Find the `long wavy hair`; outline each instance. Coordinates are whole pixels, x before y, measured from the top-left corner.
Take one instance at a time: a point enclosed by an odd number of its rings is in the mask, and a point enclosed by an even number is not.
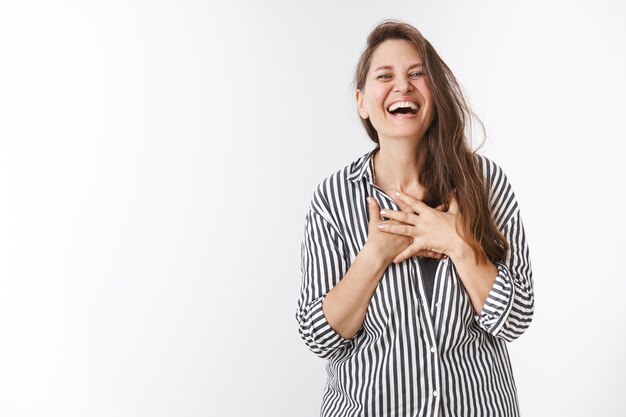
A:
[[[488,258],[494,261],[502,261],[508,250],[508,243],[495,224],[488,200],[488,188],[475,155],[475,151],[471,150],[468,137],[473,117],[482,125],[470,108],[454,75],[430,44],[415,27],[403,22],[391,19],[380,22],[368,36],[367,45],[358,62],[355,73],[354,83],[355,89],[364,90],[374,51],[383,42],[390,39],[399,39],[409,41],[420,54],[423,61],[426,79],[432,95],[434,104],[434,117],[424,136],[425,145],[422,149],[426,152],[423,166],[418,174],[420,181],[425,187],[432,205],[444,204],[444,210],[449,209],[450,193],[455,191],[461,216],[457,228],[461,236],[471,247],[478,263],[485,263]],[[369,118],[359,118],[372,142],[379,144],[378,134]]]

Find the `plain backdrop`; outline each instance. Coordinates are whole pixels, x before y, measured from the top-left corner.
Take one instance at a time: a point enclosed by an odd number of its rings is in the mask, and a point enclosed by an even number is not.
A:
[[[351,80],[367,35],[381,19],[398,18],[419,28],[455,73],[476,113],[486,125],[487,143],[480,150],[506,170],[519,200],[531,250],[536,294],[535,319],[527,333],[509,345],[523,416],[623,416],[626,409],[625,221],[624,170],[626,95],[626,6],[622,1],[385,1],[262,1],[54,1],[2,1],[0,16],[0,416],[317,416],[325,379],[325,362],[308,351],[298,334],[295,312],[300,283],[300,248],[306,211],[316,184],[373,147],[357,119]]]

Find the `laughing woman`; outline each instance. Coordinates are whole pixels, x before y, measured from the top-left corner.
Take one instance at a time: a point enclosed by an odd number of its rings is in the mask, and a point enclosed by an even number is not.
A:
[[[372,32],[355,71],[356,107],[367,133],[376,146],[349,165],[327,177],[315,189],[306,218],[302,246],[302,286],[296,314],[301,335],[308,347],[321,358],[327,359],[328,381],[323,391],[321,416],[519,416],[516,388],[506,344],[523,334],[532,320],[534,300],[530,260],[518,203],[501,167],[471,150],[464,132],[472,114],[451,71],[416,28],[394,20],[381,22]]]

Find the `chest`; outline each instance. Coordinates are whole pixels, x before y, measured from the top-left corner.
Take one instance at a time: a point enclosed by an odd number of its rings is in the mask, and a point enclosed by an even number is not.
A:
[[[462,284],[458,278],[453,264],[448,257],[436,263],[429,274],[417,257],[412,257],[398,264],[390,264],[385,270],[373,295],[369,305],[364,327],[369,332],[378,333],[395,329],[399,332],[426,326],[431,327],[433,334],[443,329],[442,324],[454,320],[470,325],[473,318],[473,311],[468,297]],[[339,218],[338,222],[342,225],[344,242],[352,263],[367,241],[368,233],[369,211],[365,199],[370,195],[375,197],[381,208],[400,210],[399,206],[383,190],[371,185],[355,192],[354,198],[344,204],[345,210],[356,215]]]

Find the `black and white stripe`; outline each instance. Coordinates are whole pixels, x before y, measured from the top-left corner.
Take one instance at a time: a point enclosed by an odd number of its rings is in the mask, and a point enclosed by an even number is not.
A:
[[[496,264],[499,274],[480,315],[474,313],[469,299],[451,261],[447,259],[440,261],[436,273],[432,301],[428,304],[417,259],[411,258],[387,268],[371,300],[362,329],[351,340],[345,340],[330,327],[323,314],[322,303],[326,294],[344,275],[367,240],[368,210],[365,197],[374,195],[382,208],[400,209],[381,189],[373,185],[370,160],[375,148],[349,165],[324,179],[315,190],[306,216],[301,252],[302,286],[296,314],[300,333],[307,346],[320,357],[327,359],[328,380],[323,394],[321,413],[322,417],[361,416],[391,417],[396,416],[519,416],[516,388],[506,345],[524,332],[532,320],[534,297],[529,253],[518,206],[512,189],[502,169],[485,157],[476,155],[490,187],[490,202],[496,223],[511,245],[505,262]]]

